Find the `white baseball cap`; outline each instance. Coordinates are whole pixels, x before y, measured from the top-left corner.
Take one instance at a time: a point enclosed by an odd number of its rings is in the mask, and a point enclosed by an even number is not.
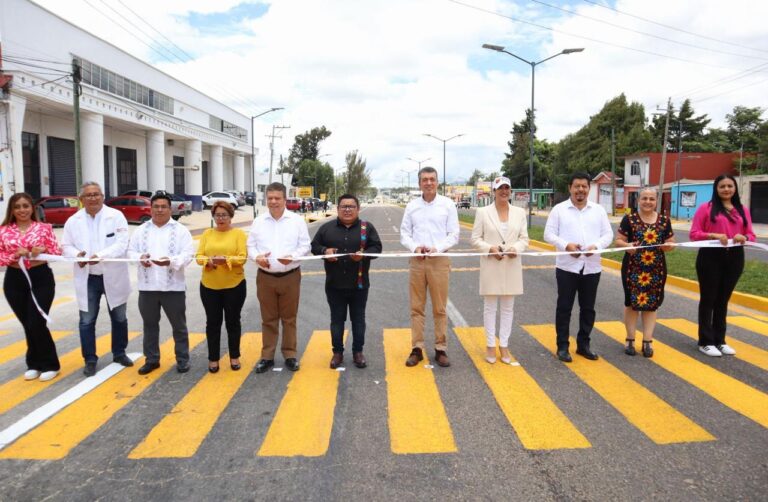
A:
[[[511,188],[511,184],[510,179],[504,176],[500,176],[495,178],[492,185],[492,189],[495,190],[504,185],[506,185]]]

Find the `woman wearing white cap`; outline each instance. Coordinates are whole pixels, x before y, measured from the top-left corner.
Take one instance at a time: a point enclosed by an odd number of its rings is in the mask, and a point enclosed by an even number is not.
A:
[[[480,258],[480,293],[484,298],[484,323],[486,335],[486,361],[492,364],[496,362],[496,312],[500,303],[500,323],[498,336],[502,363],[511,363],[511,356],[508,349],[508,341],[512,328],[514,309],[514,297],[523,293],[522,270],[521,259],[516,255],[527,249],[529,242],[525,211],[521,208],[510,205],[509,201],[511,190],[510,180],[506,177],[500,176],[493,180],[494,204],[486,207],[480,208],[476,211],[472,235],[472,243],[475,248],[489,255]]]

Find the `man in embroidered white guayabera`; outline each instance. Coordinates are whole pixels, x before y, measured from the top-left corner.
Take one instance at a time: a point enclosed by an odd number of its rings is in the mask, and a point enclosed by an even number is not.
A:
[[[151,199],[151,220],[141,225],[131,237],[128,252],[128,257],[139,260],[137,268],[139,296],[139,308],[143,321],[143,349],[146,363],[137,371],[143,376],[160,367],[159,324],[162,308],[171,325],[178,373],[185,373],[190,370],[188,329],[186,323],[185,288],[185,269],[194,256],[193,240],[189,230],[171,218],[171,198],[163,192],[158,192]]]

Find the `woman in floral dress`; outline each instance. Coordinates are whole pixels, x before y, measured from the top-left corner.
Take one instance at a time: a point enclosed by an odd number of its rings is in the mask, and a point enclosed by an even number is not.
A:
[[[674,236],[669,217],[656,211],[657,193],[654,188],[645,188],[639,193],[638,209],[623,218],[617,232],[616,245],[620,247],[641,246],[659,246],[635,250],[626,250],[622,263],[621,274],[625,297],[624,321],[626,329],[626,341],[625,354],[632,356],[636,354],[634,343],[637,320],[640,312],[643,333],[642,352],[645,357],[653,357],[652,341],[656,320],[656,311],[663,302],[667,271],[665,253],[673,249]]]

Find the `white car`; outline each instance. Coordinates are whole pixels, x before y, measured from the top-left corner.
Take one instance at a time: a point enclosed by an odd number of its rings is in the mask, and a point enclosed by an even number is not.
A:
[[[212,191],[207,193],[202,196],[202,200],[204,209],[211,207],[216,201],[222,201],[229,202],[236,210],[239,205],[237,200],[233,194],[225,191]]]
[[[238,207],[246,204],[246,200],[245,199],[244,194],[238,191],[230,190],[224,190],[228,193],[232,194],[235,198]]]

